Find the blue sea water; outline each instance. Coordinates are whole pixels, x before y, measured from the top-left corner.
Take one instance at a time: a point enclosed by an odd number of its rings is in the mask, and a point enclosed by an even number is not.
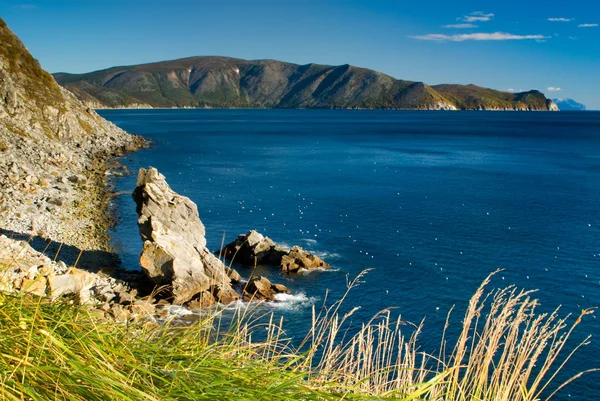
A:
[[[425,317],[422,351],[435,351],[449,308],[457,306],[452,320],[457,330],[468,300],[486,276],[497,269],[504,269],[493,278],[492,287],[516,286],[536,290],[544,311],[562,305],[561,313],[575,313],[600,304],[600,113],[425,112],[322,110],[106,110],[99,113],[125,130],[153,139],[155,147],[132,154],[122,161],[135,175],[114,180],[117,191],[133,191],[138,168],[156,166],[174,190],[195,201],[206,228],[209,248],[214,249],[253,228],[282,244],[301,246],[318,254],[333,266],[334,270],[287,277],[275,271],[264,271],[272,280],[286,284],[298,297],[271,307],[284,317],[288,335],[303,336],[310,322],[311,304],[320,305],[327,293],[335,301],[346,291],[346,280],[366,269],[372,269],[345,302],[348,307],[362,307],[353,317],[354,328],[383,308],[391,307],[406,320],[419,323]],[[137,269],[141,242],[138,235],[134,205],[129,195],[116,198],[119,223],[113,233],[113,242],[127,268]],[[570,385],[554,399],[594,400],[600,392],[600,374],[590,374]],[[573,359],[562,378],[584,369],[600,367],[600,338],[594,338]],[[600,334],[600,321],[589,315],[578,328],[573,341]],[[249,269],[239,268],[241,275],[250,275]]]

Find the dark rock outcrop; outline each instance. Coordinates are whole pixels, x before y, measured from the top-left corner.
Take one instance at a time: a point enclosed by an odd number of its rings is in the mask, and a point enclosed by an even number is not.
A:
[[[327,263],[317,256],[308,252],[297,246],[292,247],[290,251],[287,250],[273,242],[270,238],[266,237],[254,230],[250,230],[247,234],[241,234],[232,242],[226,245],[219,253],[225,258],[246,266],[262,265],[279,266],[282,271],[292,273],[298,272],[305,269],[306,270],[331,267]]]
[[[224,247],[221,251],[221,255],[227,259],[234,260],[238,263],[249,266],[260,265],[281,265],[282,257],[288,252],[283,248],[278,246],[269,238],[262,235],[255,230],[251,230],[246,234],[241,234],[232,242]]]
[[[200,219],[196,205],[189,198],[179,195],[171,190],[164,177],[154,168],[140,169],[136,188],[133,195],[139,217],[138,222],[141,237],[144,243],[140,259],[140,263],[148,277],[158,285],[167,285],[171,286],[175,304],[181,304],[200,296],[205,304],[212,296],[216,302],[229,303],[240,298],[231,285],[240,280],[239,274],[226,266],[206,248],[205,229]],[[198,295],[207,291],[210,295]]]

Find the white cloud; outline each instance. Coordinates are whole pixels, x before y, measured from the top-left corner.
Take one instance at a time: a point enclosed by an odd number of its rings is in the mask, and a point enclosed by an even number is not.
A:
[[[445,25],[442,27],[446,28],[457,29],[462,29],[477,28],[478,26],[473,24],[467,23],[463,23],[465,24],[453,24]]]
[[[566,18],[560,17],[562,18],[549,18],[546,20],[553,22],[570,22],[574,20],[573,18]]]
[[[513,93],[515,92],[515,89],[513,88],[508,88],[507,91]]]
[[[493,33],[483,33],[461,34],[454,35],[436,34],[431,34],[415,36],[409,36],[414,39],[432,41],[447,42],[479,41],[494,41],[517,40],[534,40],[539,41],[549,38],[542,35],[516,35],[508,33],[498,32]]]
[[[469,22],[467,23],[478,22],[484,22],[489,21],[494,17],[494,13],[485,13],[480,11],[476,11],[462,17],[462,21]],[[460,17],[459,20],[461,20]]]
[[[585,24],[580,24],[579,27],[581,28],[596,27],[600,26],[596,23],[587,23]]]
[[[557,92],[561,91],[561,88],[555,87],[549,87],[546,89],[550,92]]]

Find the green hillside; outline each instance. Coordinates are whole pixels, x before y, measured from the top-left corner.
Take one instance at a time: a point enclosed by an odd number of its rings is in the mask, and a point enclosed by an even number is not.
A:
[[[382,73],[349,65],[333,66],[314,64],[300,65],[272,60],[245,60],[225,57],[203,56],[139,65],[118,67],[82,74],[54,73],[57,81],[77,95],[80,99],[99,107],[219,107],[310,108],[424,109],[435,110],[474,109],[553,110],[553,103],[539,92],[533,91],[516,94],[492,90],[471,85],[440,85],[432,87],[420,82],[398,80]]]

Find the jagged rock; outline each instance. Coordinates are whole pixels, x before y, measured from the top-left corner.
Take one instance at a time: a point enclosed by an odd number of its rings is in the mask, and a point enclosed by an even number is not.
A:
[[[175,304],[181,304],[190,300],[196,295],[207,290],[214,285],[221,285],[225,288],[231,288],[232,277],[238,278],[237,273],[233,273],[206,248],[205,229],[199,217],[197,207],[191,200],[172,191],[165,179],[154,167],[147,169],[140,169],[136,187],[133,195],[139,217],[138,224],[141,237],[144,244],[140,260],[140,264],[150,279],[159,285],[171,285]],[[228,298],[216,301],[229,302]]]
[[[131,312],[127,309],[121,305],[117,304],[116,304],[111,307],[110,313],[114,319],[118,322],[127,322],[131,316]]]
[[[244,301],[263,300],[271,301],[275,300],[275,295],[281,293],[289,294],[291,292],[284,285],[278,284],[272,284],[267,278],[256,275],[250,278],[243,291]]]
[[[145,300],[137,299],[131,306],[131,310],[133,313],[150,315],[154,314],[156,310],[156,306],[152,303],[147,300]]]
[[[252,266],[256,264],[261,265],[280,265],[283,254],[287,253],[285,249],[279,247],[269,238],[262,235],[255,230],[251,230],[246,234],[241,234],[231,243],[227,245],[221,250],[221,254],[228,259],[244,265],[248,265]]]
[[[48,287],[51,299],[55,299],[61,296],[73,294],[77,295],[81,304],[87,304],[90,300],[90,290],[94,283],[95,278],[92,274],[76,268],[70,268],[66,274],[58,275],[57,276],[53,275],[47,277]]]
[[[229,285],[219,284],[211,287],[211,292],[214,298],[223,304],[230,304],[240,299],[240,295]]]
[[[123,290],[119,292],[119,304],[125,305],[129,305],[133,303],[136,299],[137,291],[133,290],[130,292]]]
[[[239,284],[242,280],[242,278],[239,273],[235,270],[228,267],[226,269],[228,277],[231,279],[232,284]]]
[[[21,291],[34,295],[39,296],[45,296],[47,287],[46,282],[46,278],[45,280],[43,277],[36,280],[30,279],[23,279],[21,286]]]
[[[281,262],[281,270],[287,272],[297,272],[303,269],[308,269],[306,270],[321,268],[329,268],[330,266],[319,257],[304,250],[300,247],[294,246],[287,255],[284,255]]]
[[[217,301],[210,291],[203,291],[186,304],[187,308],[190,310],[201,310],[209,307],[215,305]]]
[[[279,266],[283,272],[297,272],[303,269],[327,268],[331,267],[319,257],[306,251],[296,245],[289,251],[277,245],[270,238],[266,237],[254,230],[250,230],[247,234],[241,234],[232,242],[226,245],[219,253],[227,259],[232,260],[240,264],[249,266],[260,265],[270,265]]]
[[[199,294],[193,299],[186,304],[187,308],[191,310],[201,310],[216,304],[216,300],[210,291],[204,291]]]
[[[131,296],[130,303],[135,302],[137,291],[131,290],[120,281],[101,274],[92,273],[72,267],[68,267],[62,262],[54,262],[45,255],[32,248],[29,243],[9,238],[0,234],[0,291],[7,292],[24,292],[39,296],[49,296],[52,300],[65,295],[75,295],[80,304],[99,304],[111,302],[117,293],[122,298],[125,293]]]

